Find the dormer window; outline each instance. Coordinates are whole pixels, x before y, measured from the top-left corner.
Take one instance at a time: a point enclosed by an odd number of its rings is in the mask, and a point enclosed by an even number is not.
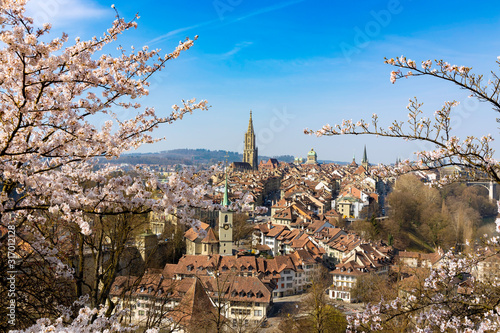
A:
[[[148,287],[148,293],[150,293],[154,290],[153,289],[152,287]]]
[[[188,271],[192,271],[194,267],[193,265],[188,265],[187,268]]]
[[[145,291],[145,287],[143,286],[140,287],[140,292],[144,292]]]

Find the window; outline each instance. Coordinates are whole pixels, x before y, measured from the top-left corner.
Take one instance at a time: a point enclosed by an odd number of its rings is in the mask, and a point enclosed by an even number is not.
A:
[[[292,283],[287,283],[287,288],[292,288]]]
[[[143,310],[139,310],[138,312],[139,316],[144,316],[145,312]]]
[[[262,316],[262,310],[254,310],[254,316],[260,316],[258,317]]]
[[[224,220],[224,222],[228,222],[228,217],[229,216],[225,215]]]

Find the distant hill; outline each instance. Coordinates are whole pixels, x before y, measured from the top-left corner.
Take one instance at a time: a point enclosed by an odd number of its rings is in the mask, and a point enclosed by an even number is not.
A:
[[[192,149],[176,149],[172,150],[164,151],[153,153],[139,153],[123,154],[117,159],[109,161],[109,160],[102,159],[102,163],[118,163],[116,164],[126,163],[134,165],[136,164],[163,165],[174,165],[179,164],[190,165],[213,164],[226,161],[226,157],[229,163],[242,161],[243,155],[239,153],[222,150]],[[272,156],[279,161],[288,162],[293,162],[294,157],[290,155]],[[259,160],[267,161],[270,157],[265,156],[259,156]]]

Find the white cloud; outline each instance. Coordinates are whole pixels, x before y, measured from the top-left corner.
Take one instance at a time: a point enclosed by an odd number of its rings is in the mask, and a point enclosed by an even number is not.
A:
[[[146,45],[150,45],[158,43],[163,41],[171,37],[187,31],[217,24],[222,25],[232,24],[258,15],[267,13],[288,7],[295,4],[305,1],[306,0],[294,0],[270,6],[255,11],[242,16],[224,21],[221,19],[214,19],[202,22],[189,26],[184,27],[170,31],[155,38],[147,42]]]
[[[184,32],[187,31],[207,26],[212,24],[218,21],[219,20],[209,20],[211,21],[207,21],[203,22],[190,26],[180,28],[170,31],[165,34],[163,34],[147,42],[146,45],[152,45],[160,42]]]
[[[89,0],[30,0],[27,5],[27,15],[33,18],[35,25],[40,25],[44,23],[50,23],[54,26],[60,28],[76,24],[79,22],[102,18],[104,16],[114,17],[114,13],[112,9],[101,6],[94,2]]]
[[[219,58],[224,59],[230,58],[231,57],[243,49],[253,44],[252,42],[245,41],[235,45],[235,47],[229,51],[220,55],[219,54]]]

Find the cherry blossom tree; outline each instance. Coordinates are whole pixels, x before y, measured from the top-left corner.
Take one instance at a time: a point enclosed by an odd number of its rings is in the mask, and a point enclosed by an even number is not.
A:
[[[408,121],[395,120],[386,129],[380,126],[378,114],[373,114],[370,123],[362,119],[358,121],[344,120],[341,124],[333,125],[325,125],[320,129],[316,131],[305,129],[305,133],[320,136],[342,135],[346,134],[355,135],[371,135],[421,141],[429,143],[435,147],[433,150],[416,152],[417,157],[416,161],[404,160],[396,170],[398,174],[414,170],[428,170],[441,168],[447,166],[457,166],[462,167],[468,172],[471,179],[490,179],[500,183],[500,164],[493,158],[494,150],[490,145],[494,138],[489,133],[479,138],[469,136],[462,140],[454,135],[452,126],[453,110],[459,103],[455,101],[445,102],[441,108],[435,112],[433,118],[423,117],[422,103],[413,97],[407,106],[408,112]],[[500,80],[496,73],[492,71],[490,80],[486,83],[483,75],[474,74],[470,67],[452,65],[442,60],[427,60],[422,62],[420,68],[415,61],[402,56],[398,58],[385,59],[385,63],[399,68],[391,72],[390,80],[393,84],[398,80],[411,77],[426,76],[437,78],[454,84],[470,92],[470,98],[475,98],[482,102],[489,103],[494,111],[500,112]],[[441,179],[437,183],[442,184],[459,179],[452,176]],[[496,62],[500,65],[500,56]]]
[[[500,251],[500,237],[495,236],[489,239],[482,238],[483,245],[473,244],[476,252],[467,254],[448,252],[437,266],[431,269],[427,277],[419,279],[415,276],[416,283],[403,282],[399,289],[399,296],[393,300],[384,301],[366,306],[364,311],[348,318],[349,324],[348,331],[388,331],[437,332],[498,332],[500,328],[500,277],[494,263],[498,263],[498,258]],[[416,170],[426,170],[437,169],[447,166],[459,166],[464,168],[469,179],[489,179],[500,183],[500,163],[493,158],[494,151],[490,144],[494,138],[489,134],[479,138],[469,136],[462,140],[455,136],[452,130],[453,108],[457,106],[457,101],[445,102],[441,109],[435,112],[433,118],[423,117],[422,104],[416,98],[409,101],[407,122],[395,120],[388,128],[380,128],[378,115],[373,113],[371,122],[346,120],[336,126],[326,125],[316,131],[306,129],[305,133],[319,136],[342,135],[372,135],[422,141],[432,144],[435,148],[429,151],[419,151],[415,162],[405,161],[394,169],[385,169],[400,174]],[[469,91],[470,97],[489,104],[495,112],[500,112],[500,79],[495,72],[491,71],[491,79],[486,83],[483,75],[474,74],[470,67],[452,65],[442,60],[424,60],[419,67],[415,61],[403,57],[384,60],[388,64],[398,68],[391,72],[390,79],[392,83],[404,78],[410,78],[416,76],[427,76],[447,81]],[[460,175],[438,179],[437,185],[460,180]],[[500,223],[497,219],[496,231],[500,233]],[[500,66],[500,56],[496,62]]]
[[[102,52],[130,29],[137,27],[137,16],[129,22],[117,15],[110,28],[100,37],[71,42],[67,34],[52,38],[50,23],[37,28],[31,19],[25,15],[25,0],[5,0],[0,3],[0,111],[0,173],[2,189],[0,195],[0,243],[2,247],[1,276],[12,274],[14,280],[29,280],[36,270],[45,277],[28,284],[50,284],[55,291],[60,283],[73,284],[76,278],[71,263],[76,243],[82,245],[84,237],[91,236],[97,226],[93,221],[105,216],[143,214],[153,211],[176,214],[195,224],[191,216],[190,207],[216,208],[212,202],[204,199],[212,190],[208,183],[213,171],[199,172],[189,169],[170,176],[167,182],[158,182],[155,174],[145,169],[136,168],[133,175],[115,166],[96,167],[95,157],[113,159],[125,152],[156,141],[151,132],[163,124],[170,124],[197,110],[207,110],[207,101],[184,100],[167,114],[159,115],[152,107],[142,107],[136,100],[147,95],[150,78],[194,44],[196,38],[183,40],[172,52],[163,54],[146,46],[138,50],[118,47],[115,56]],[[1,308],[4,312],[10,302],[15,301],[16,325],[29,325],[41,316],[60,317],[55,322],[45,318],[29,331],[60,330],[70,320],[70,328],[80,325],[83,331],[115,330],[118,325],[109,318],[107,290],[98,287],[90,308],[82,307],[85,303],[57,304],[58,296],[48,300],[35,289],[23,289],[20,282],[10,289],[8,283],[2,281],[0,292],[2,296]],[[136,112],[132,118],[123,120],[124,110]],[[95,125],[97,119],[107,118],[102,126]],[[107,276],[101,276],[101,282],[115,275],[113,271]],[[11,246],[8,257],[4,250]],[[8,323],[5,329],[15,328]]]

